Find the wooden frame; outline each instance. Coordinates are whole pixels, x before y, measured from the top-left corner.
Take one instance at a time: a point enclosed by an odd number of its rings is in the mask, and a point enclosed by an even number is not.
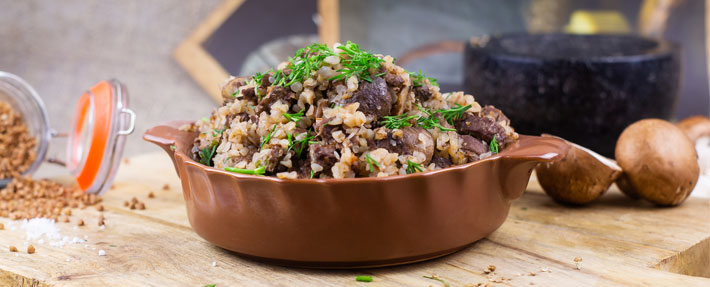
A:
[[[202,44],[206,40],[236,11],[245,0],[224,0],[176,49],[173,55],[176,60],[205,91],[217,102],[221,102],[221,95],[219,87],[222,82],[230,76],[229,72],[211,55],[205,50]],[[318,0],[317,6],[321,21],[318,27],[318,31],[321,41],[330,45],[338,41],[339,37],[339,0]]]

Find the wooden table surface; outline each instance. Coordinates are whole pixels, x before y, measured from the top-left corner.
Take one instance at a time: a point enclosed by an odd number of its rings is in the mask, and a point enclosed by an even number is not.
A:
[[[616,190],[612,190],[596,203],[587,207],[563,207],[551,201],[533,180],[522,198],[515,201],[507,220],[499,230],[462,251],[436,260],[396,267],[356,270],[316,270],[281,267],[244,259],[206,242],[192,231],[188,222],[178,179],[167,155],[155,153],[136,157],[123,162],[114,186],[104,197],[106,227],[102,230],[97,225],[98,211],[94,208],[75,210],[72,223],[58,223],[63,236],[88,238],[87,243],[69,244],[61,248],[32,241],[37,251],[34,255],[25,253],[26,236],[19,223],[0,217],[6,228],[0,231],[0,286],[202,286],[209,284],[228,286],[443,286],[440,282],[422,277],[436,274],[452,286],[464,286],[468,284],[489,283],[493,286],[530,286],[649,285],[710,286],[710,206],[710,199],[689,198],[683,205],[673,208],[657,208],[645,202],[628,200]],[[135,196],[147,205],[146,211],[130,210],[122,204]],[[375,280],[369,283],[355,282],[356,275],[371,275]],[[496,265],[495,273],[486,274],[482,271],[490,265]],[[18,246],[20,253],[9,253],[8,245]],[[574,257],[582,258],[581,269],[575,267]],[[74,228],[79,218],[87,222],[86,226]],[[105,250],[106,256],[98,256],[98,250]],[[150,191],[156,195],[152,200],[147,197]],[[166,183],[171,187],[167,191],[162,188]]]

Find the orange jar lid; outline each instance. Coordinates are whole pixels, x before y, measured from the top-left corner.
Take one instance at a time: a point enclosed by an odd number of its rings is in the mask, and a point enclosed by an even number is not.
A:
[[[128,108],[128,95],[124,85],[115,80],[101,81],[82,95],[79,100],[75,109],[74,118],[67,148],[67,155],[66,166],[75,178],[80,188],[89,193],[101,194],[109,189],[118,168],[125,144],[125,136],[133,132],[135,125],[135,113]]]

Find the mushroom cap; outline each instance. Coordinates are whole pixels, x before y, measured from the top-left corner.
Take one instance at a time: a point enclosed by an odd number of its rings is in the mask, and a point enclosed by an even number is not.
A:
[[[589,203],[601,196],[609,187],[621,174],[621,168],[613,161],[585,148],[569,142],[566,142],[571,146],[561,160],[553,162],[541,164],[536,169],[536,174],[539,182],[545,192],[557,202],[568,204],[575,204],[579,205]],[[544,137],[549,136],[543,134]]]
[[[693,189],[699,176],[699,168],[697,160],[697,155],[694,145],[681,129],[666,121],[658,119],[644,119],[631,125],[624,130],[618,139],[615,152],[617,162],[623,169],[629,188],[643,198],[659,205],[676,205],[684,201]]]
[[[708,117],[700,116],[693,116],[687,118],[676,124],[688,137],[692,142],[696,142],[700,137],[710,137],[710,120]]]

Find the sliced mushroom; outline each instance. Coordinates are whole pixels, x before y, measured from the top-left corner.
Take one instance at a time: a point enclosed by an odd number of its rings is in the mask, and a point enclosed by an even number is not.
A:
[[[562,203],[573,204],[585,204],[591,202],[599,197],[608,190],[609,186],[621,175],[621,169],[614,161],[576,144],[566,141],[571,147],[561,160],[539,165],[536,169],[537,178],[544,191],[555,200]],[[543,134],[543,138],[552,136]]]
[[[680,128],[666,121],[657,119],[645,119],[632,124],[623,131],[617,142],[615,153],[616,160],[624,171],[625,179],[619,186],[624,191],[633,194],[637,194],[647,200],[659,205],[677,205],[684,201],[693,189],[698,179],[699,169],[696,150],[693,144]]]

